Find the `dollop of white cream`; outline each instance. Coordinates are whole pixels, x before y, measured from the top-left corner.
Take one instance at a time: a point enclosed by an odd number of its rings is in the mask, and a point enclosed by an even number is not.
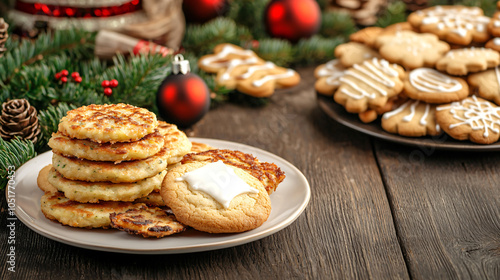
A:
[[[191,189],[203,192],[211,196],[225,208],[229,207],[231,201],[237,196],[244,193],[258,193],[259,191],[247,184],[244,180],[237,176],[232,168],[226,165],[221,160],[213,163],[210,163],[202,167],[184,174],[183,176],[176,178],[176,181],[186,181]]]

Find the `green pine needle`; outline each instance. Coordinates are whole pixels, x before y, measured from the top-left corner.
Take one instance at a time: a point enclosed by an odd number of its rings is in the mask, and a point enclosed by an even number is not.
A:
[[[38,116],[39,123],[41,128],[41,136],[39,140],[36,144],[36,151],[43,151],[48,150],[47,144],[52,134],[58,130],[58,126],[60,119],[66,115],[67,111],[77,108],[73,105],[69,105],[65,103],[60,103],[55,106],[50,106],[45,110],[39,111]]]
[[[23,164],[37,155],[34,145],[30,140],[24,140],[17,138],[7,141],[0,138],[0,189],[4,189],[7,184],[9,180],[8,175],[10,170],[17,169]]]

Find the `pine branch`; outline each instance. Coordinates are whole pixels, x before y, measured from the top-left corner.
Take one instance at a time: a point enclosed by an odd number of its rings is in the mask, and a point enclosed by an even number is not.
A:
[[[29,160],[37,155],[34,145],[31,141],[27,140],[23,140],[17,137],[9,141],[6,141],[0,138],[0,189],[4,189],[8,182],[8,172],[13,166],[16,170],[23,164]]]
[[[345,38],[340,36],[333,38],[324,38],[320,36],[314,36],[308,39],[304,39],[300,40],[294,48],[294,63],[301,65],[312,65],[316,64],[321,61],[325,62],[334,58],[334,51],[337,46],[342,43],[345,42]]]
[[[125,102],[137,106],[152,109],[156,100],[156,93],[158,88],[170,71],[170,66],[172,58],[170,56],[164,57],[160,55],[146,55],[132,56],[127,62],[125,56],[119,55],[114,58],[115,65],[107,70],[102,76],[103,80],[108,80],[115,79],[119,82],[119,86],[113,90],[113,94],[105,101],[112,103]]]
[[[20,70],[22,66],[30,65],[40,61],[49,56],[65,53],[69,55],[73,59],[83,59],[87,57],[93,56],[93,43],[95,34],[75,29],[68,30],[59,30],[42,34],[33,42],[26,40],[16,48],[9,49],[0,62],[0,79],[3,83],[7,84],[13,75]]]
[[[406,21],[406,6],[404,2],[398,1],[394,1],[396,2],[389,3],[389,4],[383,13],[379,16],[375,25],[381,27],[386,27],[392,24]]]
[[[58,125],[61,118],[65,116],[68,111],[77,107],[73,105],[69,105],[66,103],[60,103],[56,106],[51,106],[44,110],[38,112],[38,118],[42,133],[40,140],[36,144],[36,150],[39,151],[48,150],[47,144],[52,134],[58,130]]]
[[[280,66],[288,66],[294,61],[293,54],[293,47],[288,41],[280,39],[264,39],[259,42],[258,47],[254,50],[263,60],[271,61]]]
[[[242,45],[244,43],[252,40],[252,37],[248,28],[239,26],[232,20],[228,18],[220,18],[220,17],[201,25],[191,25],[187,27],[183,43],[184,48],[190,50],[190,51],[199,55],[210,53],[217,44],[226,43],[230,43],[238,45]]]
[[[232,1],[228,15],[229,18],[235,21],[238,25],[243,26],[248,26],[252,36],[256,39],[262,39],[268,36],[265,25],[264,18],[265,9],[269,1],[267,0],[240,0],[238,1]]]
[[[324,37],[335,37],[342,36],[346,40],[348,39],[349,35],[353,33],[357,30],[356,25],[349,13],[343,12],[328,11],[322,13],[322,18],[321,27],[319,33],[321,35]]]

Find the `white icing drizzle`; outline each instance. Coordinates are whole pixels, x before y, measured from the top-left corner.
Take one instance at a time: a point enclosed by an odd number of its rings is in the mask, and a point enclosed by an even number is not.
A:
[[[231,73],[235,67],[242,65],[252,65],[258,62],[258,59],[255,57],[250,57],[246,59],[234,59],[230,60],[227,64],[227,68],[224,71],[220,77],[220,80],[223,81],[230,80],[231,78]]]
[[[191,189],[206,193],[212,197],[226,208],[228,208],[234,197],[244,193],[252,193],[254,194],[259,192],[258,190],[248,185],[244,180],[237,176],[232,168],[226,165],[221,161],[216,161],[218,162],[211,163],[192,171],[186,173],[182,176],[175,179],[176,182],[186,181]]]
[[[474,94],[472,98],[468,98],[458,102],[454,102],[448,105],[440,106],[435,110],[441,111],[449,109],[454,119],[461,121],[449,126],[450,129],[463,125],[469,125],[474,130],[484,130],[483,137],[489,137],[489,131],[498,134],[500,130],[494,126],[500,126],[500,107],[494,107],[489,101],[480,102]],[[462,112],[464,117],[458,116],[458,112]]]
[[[340,78],[341,82],[346,84],[353,88],[356,92],[352,92],[343,87],[340,91],[352,98],[359,100],[365,97],[372,99],[376,98],[376,94],[367,92],[357,85],[351,78],[358,80],[358,83],[363,83],[368,85],[383,96],[387,96],[387,91],[376,84],[379,83],[389,88],[393,88],[396,83],[389,78],[398,76],[398,72],[392,68],[386,60],[374,58],[370,61],[364,61],[362,66],[355,64],[352,69],[346,71],[344,76]],[[358,73],[357,71],[367,76],[369,79]]]
[[[384,113],[383,117],[384,119],[388,119],[396,115],[402,113],[409,105],[410,107],[410,114],[404,116],[402,120],[405,122],[411,122],[415,116],[417,107],[420,103],[420,101],[416,100],[409,100],[396,109],[392,111]],[[427,119],[429,117],[429,113],[431,108],[431,104],[425,104],[425,109],[424,113],[420,119],[419,124],[423,126],[426,126],[428,122]],[[440,127],[436,126],[436,131],[440,131]]]
[[[412,71],[409,76],[409,80],[412,86],[413,86],[420,91],[425,92],[454,92],[462,89],[462,84],[457,80],[452,78],[452,77],[430,68],[419,68]]]
[[[250,66],[245,73],[244,73],[237,78],[246,79],[247,79],[251,77],[255,72],[262,70],[267,70],[271,69],[276,68],[276,65],[274,63],[270,62],[266,62],[265,64]]]
[[[225,59],[228,55],[233,54],[241,56],[247,58],[254,57],[255,59],[256,55],[253,51],[249,50],[244,50],[238,49],[233,46],[229,45],[225,45],[222,50],[218,53],[207,57],[202,59],[200,59],[201,63],[201,64],[213,67],[220,68],[226,68],[230,62],[229,61]]]
[[[430,8],[418,14],[424,16],[422,20],[422,25],[436,24],[438,29],[443,30],[441,29],[447,28],[451,31],[463,37],[465,37],[470,31],[475,30],[478,32],[486,32],[486,25],[490,22],[490,18],[483,15],[482,10],[476,7],[456,8],[450,8],[444,9],[440,6],[435,6],[434,8]]]
[[[264,77],[261,79],[253,81],[252,85],[256,87],[259,87],[263,85],[267,82],[274,80],[287,78],[292,77],[295,75],[295,71],[291,69],[287,69],[287,70],[285,73],[272,75],[268,75]]]
[[[493,39],[493,44],[497,46],[500,45],[500,37],[497,37]]]
[[[320,77],[329,77],[325,80],[327,84],[335,86],[339,86],[340,85],[340,81],[339,79],[345,75],[345,70],[340,64],[338,59],[335,59],[328,61],[325,65],[318,70],[317,75]]]

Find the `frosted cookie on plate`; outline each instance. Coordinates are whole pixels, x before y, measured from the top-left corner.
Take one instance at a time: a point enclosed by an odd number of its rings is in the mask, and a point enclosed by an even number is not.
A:
[[[498,66],[493,69],[489,69],[485,71],[480,72],[469,75],[467,79],[471,89],[481,97],[490,101],[494,102],[498,105],[500,105],[500,70]]]
[[[470,47],[472,48],[455,49],[451,50],[443,57],[438,60],[436,64],[436,70],[444,71],[451,75],[455,75],[459,76],[481,71],[498,66],[500,63],[500,54],[496,51],[491,49]]]
[[[71,138],[82,139],[88,139],[99,143],[104,142],[127,142],[136,141],[154,132],[158,124],[155,114],[145,109],[126,104],[120,104],[98,105],[93,104],[88,106],[83,106],[73,110],[68,111],[66,115],[61,120],[58,126],[59,132]]]
[[[182,159],[181,163],[184,164],[195,162],[212,162],[221,161],[224,163],[244,170],[259,180],[264,186],[269,195],[271,194],[276,190],[278,186],[285,178],[285,174],[275,163],[262,162],[253,156],[249,154],[238,151],[223,149],[214,149],[198,153],[192,153],[187,155]]]
[[[333,59],[324,64],[318,66],[315,70],[314,74],[317,79],[315,83],[315,88],[318,93],[328,96],[332,96],[335,91],[340,85],[340,78],[344,76],[345,72],[347,69],[342,65],[338,59]]]
[[[407,96],[413,99],[435,104],[447,103],[461,100],[469,95],[469,87],[466,81],[462,78],[450,76],[430,68],[418,68],[411,71],[404,80],[404,91]]]
[[[391,111],[383,114],[381,121],[381,125],[384,130],[391,133],[409,137],[417,137],[429,135],[439,135],[441,132],[440,126],[436,124],[435,113],[436,105],[428,104],[424,102],[416,100],[409,100],[393,111]]]
[[[161,195],[166,205],[170,207],[178,221],[197,230],[212,233],[231,233],[242,232],[257,228],[267,220],[271,211],[271,202],[267,191],[259,180],[243,170],[226,164],[221,161],[215,162],[193,162],[180,165],[170,170],[162,184]]]
[[[335,57],[337,57],[342,65],[347,68],[351,67],[355,64],[359,64],[363,63],[363,61],[372,59],[373,58],[381,58],[380,54],[375,50],[363,44],[355,42],[349,42],[342,44],[338,45],[335,49]]]
[[[334,101],[345,107],[346,110],[351,113],[362,113],[369,109],[373,109],[383,107],[391,97],[398,95],[403,89],[403,80],[405,76],[405,70],[400,66],[395,64],[391,64],[387,61],[382,59],[373,58],[373,59],[364,61],[363,63],[354,65],[346,71],[344,76],[340,80],[341,84],[334,94]]]
[[[436,110],[436,119],[441,128],[449,135],[453,138],[459,140],[469,140],[475,143],[482,144],[490,144],[498,141],[500,137],[500,107],[493,103],[473,95],[461,101],[438,106]]]

